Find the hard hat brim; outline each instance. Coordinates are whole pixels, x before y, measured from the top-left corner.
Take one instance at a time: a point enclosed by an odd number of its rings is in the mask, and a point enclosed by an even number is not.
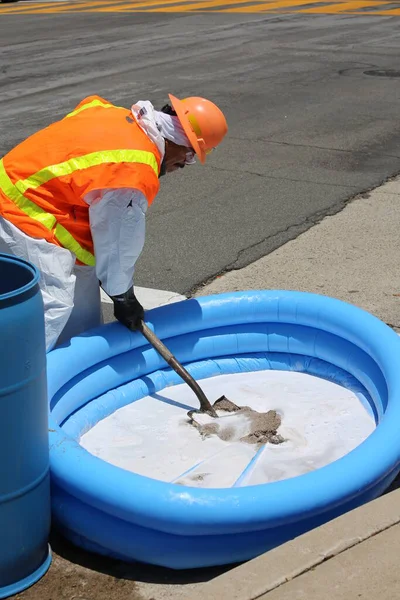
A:
[[[185,107],[184,103],[180,100],[171,94],[169,94],[169,98],[171,102],[172,106],[175,111],[184,131],[187,136],[192,147],[199,159],[202,164],[204,164],[206,159],[206,154],[205,150],[201,147],[199,143],[198,138],[189,121]]]

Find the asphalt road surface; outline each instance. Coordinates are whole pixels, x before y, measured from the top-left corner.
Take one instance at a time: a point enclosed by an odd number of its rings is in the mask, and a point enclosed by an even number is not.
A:
[[[204,167],[196,165],[162,179],[161,190],[148,214],[146,246],[137,266],[135,285],[189,293],[221,272],[243,266],[268,253],[304,231],[327,214],[340,210],[346,201],[400,171],[399,67],[400,41],[399,17],[366,14],[348,15],[294,13],[186,12],[101,12],[23,13],[28,3],[0,5],[0,155],[36,130],[67,114],[83,97],[96,93],[117,104],[129,106],[137,100],[149,99],[160,108],[170,92],[180,97],[199,94],[214,100],[226,113],[230,131],[225,141],[211,156]],[[6,12],[18,7],[19,13]]]

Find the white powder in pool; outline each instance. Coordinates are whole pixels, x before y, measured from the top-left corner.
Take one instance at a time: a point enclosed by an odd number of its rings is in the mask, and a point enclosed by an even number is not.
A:
[[[223,394],[239,406],[248,406],[260,412],[276,410],[283,420],[278,432],[286,441],[279,445],[267,444],[261,447],[236,441],[225,442],[214,435],[203,439],[195,427],[191,426],[184,410],[178,403],[197,407],[196,398],[186,384],[170,387],[122,408],[98,423],[80,439],[80,443],[86,450],[108,462],[128,470],[160,480],[192,486],[221,488],[236,485],[243,486],[275,481],[296,476],[321,467],[347,454],[371,434],[375,427],[374,419],[353,392],[331,382],[301,373],[281,371],[262,371],[219,376],[202,380],[200,384],[212,403]]]

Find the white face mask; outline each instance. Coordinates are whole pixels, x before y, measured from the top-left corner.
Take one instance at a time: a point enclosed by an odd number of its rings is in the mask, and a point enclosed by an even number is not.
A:
[[[173,142],[178,145],[183,146],[190,147],[190,143],[188,138],[179,120],[176,116],[172,116],[162,112],[156,111],[154,112],[157,124],[162,136],[166,139]]]

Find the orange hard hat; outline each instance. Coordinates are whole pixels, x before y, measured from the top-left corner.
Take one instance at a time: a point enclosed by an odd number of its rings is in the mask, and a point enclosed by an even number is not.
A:
[[[170,101],[185,132],[191,144],[201,163],[205,162],[207,154],[211,152],[222,140],[228,131],[227,123],[223,113],[215,104],[208,100],[200,97],[189,97],[181,100],[170,94],[169,95]]]

